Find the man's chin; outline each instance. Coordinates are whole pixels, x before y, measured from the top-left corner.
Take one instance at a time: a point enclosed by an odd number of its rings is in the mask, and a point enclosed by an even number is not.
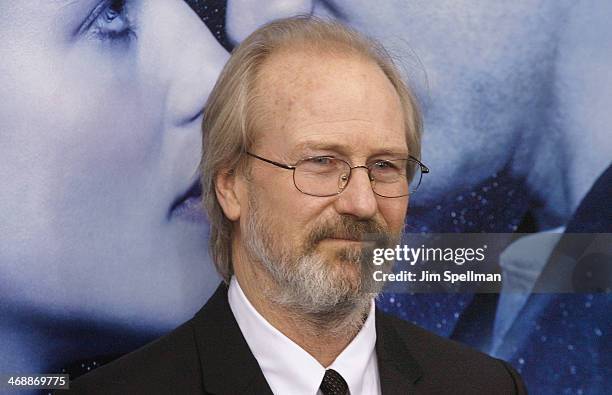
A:
[[[360,264],[361,263],[350,260],[344,260],[340,258],[336,258],[331,261],[327,274],[326,285],[343,291],[347,298],[365,294],[376,294],[381,291],[375,287],[378,283],[370,281],[373,274],[369,272],[363,272],[368,269]]]

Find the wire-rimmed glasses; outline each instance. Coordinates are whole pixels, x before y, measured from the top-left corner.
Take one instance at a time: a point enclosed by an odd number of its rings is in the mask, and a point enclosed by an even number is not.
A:
[[[415,192],[421,184],[423,173],[429,173],[429,169],[417,159],[411,156],[404,159],[379,159],[365,165],[357,166],[351,166],[347,161],[331,156],[317,156],[305,158],[299,161],[294,165],[283,164],[257,155],[250,152],[246,152],[249,156],[284,169],[292,170],[294,185],[301,192],[308,195],[320,197],[327,197],[340,194],[347,186],[351,179],[352,169],[363,168],[367,170],[373,191],[378,196],[389,198],[403,197]]]

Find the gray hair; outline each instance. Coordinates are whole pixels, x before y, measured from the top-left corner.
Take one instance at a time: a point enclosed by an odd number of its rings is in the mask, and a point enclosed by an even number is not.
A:
[[[421,114],[415,98],[404,81],[392,58],[381,44],[338,22],[323,20],[310,16],[298,16],[277,20],[260,27],[235,48],[210,94],[206,105],[202,127],[202,155],[200,167],[203,203],[210,223],[210,253],[218,272],[227,283],[233,273],[231,250],[232,246],[232,223],[224,214],[216,195],[216,179],[222,171],[245,170],[244,156],[253,143],[256,118],[254,112],[255,97],[254,92],[256,79],[263,63],[273,54],[282,49],[301,48],[306,47],[328,53],[345,53],[359,56],[374,62],[385,74],[396,90],[403,110],[408,149],[412,156],[420,157],[422,127]]]

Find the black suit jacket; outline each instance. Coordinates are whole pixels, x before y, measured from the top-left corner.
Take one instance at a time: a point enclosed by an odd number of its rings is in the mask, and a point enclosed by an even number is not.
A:
[[[190,320],[169,334],[148,345],[109,364],[99,368],[71,383],[70,393],[83,394],[272,394],[263,374],[248,346],[229,307],[226,285],[222,284],[202,309]],[[413,325],[387,315],[376,310],[376,326],[377,336],[376,349],[382,394],[522,394],[527,393],[518,374],[505,362],[492,358],[458,343],[444,339]]]

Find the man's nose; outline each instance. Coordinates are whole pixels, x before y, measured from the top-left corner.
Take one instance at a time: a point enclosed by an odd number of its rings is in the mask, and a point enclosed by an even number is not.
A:
[[[357,167],[352,169],[350,178],[344,190],[338,197],[335,203],[336,211],[340,214],[352,215],[360,219],[370,219],[376,215],[378,208],[377,198],[373,191],[372,186],[367,168],[361,167]]]

